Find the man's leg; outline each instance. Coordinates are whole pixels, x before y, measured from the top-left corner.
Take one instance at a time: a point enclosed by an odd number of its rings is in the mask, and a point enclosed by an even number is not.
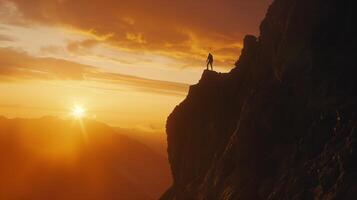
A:
[[[207,62],[207,68],[205,69],[209,70],[209,62]]]
[[[213,72],[213,62],[210,62],[211,69]]]

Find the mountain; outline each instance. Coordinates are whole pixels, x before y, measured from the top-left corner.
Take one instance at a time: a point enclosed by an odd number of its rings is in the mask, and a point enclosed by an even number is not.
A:
[[[166,152],[167,146],[166,135],[162,132],[159,130],[150,131],[138,129],[131,129],[125,128],[115,127],[115,130],[125,136],[142,143],[154,150],[159,154],[167,158],[167,150]]]
[[[127,137],[104,124],[88,120],[64,120],[52,117],[46,117],[38,119],[12,119],[0,118],[0,199],[8,200],[33,199],[70,200],[99,200],[103,199],[140,200],[157,199],[171,183],[168,164],[165,157],[160,155],[150,148],[143,144]]]
[[[210,200],[311,199],[357,199],[357,86],[356,35],[357,4],[351,0],[275,0],[269,8],[267,14],[260,27],[261,33],[259,37],[249,35],[244,38],[244,48],[235,68],[228,73],[204,72],[199,83],[190,87],[189,93],[185,100],[173,110],[167,121],[168,154],[174,183],[160,199],[165,200]]]

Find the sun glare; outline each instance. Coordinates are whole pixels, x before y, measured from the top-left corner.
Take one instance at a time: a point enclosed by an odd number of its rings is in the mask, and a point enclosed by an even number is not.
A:
[[[78,105],[74,106],[74,107],[72,111],[72,115],[76,118],[83,118],[85,114],[85,109],[81,106]]]

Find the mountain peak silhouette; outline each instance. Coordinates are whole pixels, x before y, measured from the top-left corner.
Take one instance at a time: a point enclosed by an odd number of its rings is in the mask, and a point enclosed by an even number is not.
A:
[[[353,1],[289,0],[276,0],[270,7],[267,14],[260,27],[261,33],[259,37],[249,36],[245,37],[243,50],[235,68],[229,73],[219,73],[205,70],[199,83],[190,87],[189,93],[184,101],[174,109],[168,118],[166,127],[168,144],[168,152],[174,183],[161,198],[162,200],[213,199],[235,200],[268,199],[355,199],[357,192],[357,142],[357,100],[356,61],[355,56],[357,43],[356,34],[356,5]]]

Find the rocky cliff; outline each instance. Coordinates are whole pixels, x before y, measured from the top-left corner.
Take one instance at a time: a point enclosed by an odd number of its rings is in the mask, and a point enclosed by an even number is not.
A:
[[[174,181],[172,187],[162,196],[162,200],[241,199],[245,200],[276,199],[357,199],[357,99],[356,32],[357,7],[352,0],[274,0],[260,26],[261,34],[258,38],[254,36],[246,36],[244,40],[244,48],[235,68],[229,73],[224,74],[205,70],[198,84],[191,86],[187,98],[172,112],[167,121],[168,154]]]

